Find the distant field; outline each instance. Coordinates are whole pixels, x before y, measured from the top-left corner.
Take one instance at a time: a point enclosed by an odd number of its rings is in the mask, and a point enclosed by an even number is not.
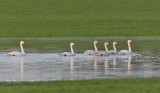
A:
[[[1,93],[58,93],[56,92],[63,93],[159,93],[160,89],[160,78],[156,77],[158,78],[132,78],[114,79],[105,79],[87,80],[83,80],[65,81],[53,81],[29,82],[14,82],[16,83],[10,82],[1,82],[0,85],[0,89]]]
[[[104,36],[102,37],[109,36],[160,36],[160,1],[156,0],[100,0],[0,0],[0,37],[78,37],[99,37]]]

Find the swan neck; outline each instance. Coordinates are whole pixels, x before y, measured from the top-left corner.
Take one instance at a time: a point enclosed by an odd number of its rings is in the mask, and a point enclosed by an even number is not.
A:
[[[98,50],[95,42],[94,45],[95,51],[99,51]]]
[[[113,44],[113,48],[116,52],[117,50],[115,46],[115,44]]]
[[[22,44],[20,44],[21,50],[22,53],[25,54]]]
[[[104,44],[106,52],[107,51],[108,52],[107,44]]]
[[[70,45],[71,51],[71,53],[74,53],[73,47],[74,46]]]
[[[128,43],[128,48],[131,53],[131,46],[129,41]]]

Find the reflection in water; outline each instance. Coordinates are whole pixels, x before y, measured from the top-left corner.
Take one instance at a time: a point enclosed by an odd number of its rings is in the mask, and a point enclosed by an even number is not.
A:
[[[72,74],[74,70],[73,64],[74,66],[73,57],[72,55],[70,58],[70,69]]]
[[[128,73],[130,76],[131,72],[130,74],[131,68],[131,62],[132,56],[130,54],[128,57]]]
[[[157,63],[152,60],[153,61],[143,59],[139,59],[139,57],[135,57],[138,55],[122,56],[124,57],[118,56],[101,57],[93,56],[86,56],[79,54],[78,54],[74,57],[60,57],[56,54],[27,54],[26,56],[22,57],[8,57],[5,55],[0,56],[0,81],[8,80],[9,81],[15,81],[13,80],[20,81],[24,81],[45,80],[52,80],[73,79],[79,79],[108,78],[120,77],[137,76],[142,76],[142,73],[145,77],[149,76],[153,76],[160,75],[159,70],[160,72],[160,66],[158,62]],[[113,62],[113,66],[108,65],[110,61],[112,65],[112,60]],[[93,58],[94,60],[94,65],[93,62]],[[24,68],[24,63],[25,65],[25,69]],[[73,76],[72,72],[73,73],[75,74]],[[25,71],[25,73],[24,74],[24,69]]]
[[[120,55],[122,56],[117,57],[125,63],[127,62],[128,64],[128,75],[132,74],[130,73],[132,69],[131,68],[131,63],[132,55]]]
[[[116,69],[116,55],[113,55],[113,69]]]
[[[98,71],[97,70],[97,56],[94,56],[94,72]]]
[[[155,39],[157,38],[156,36],[153,40],[152,38],[142,39],[132,37],[135,42],[136,39],[136,43],[133,44],[133,49],[134,53],[126,58],[127,59],[120,59],[120,56],[115,56],[111,55],[107,57],[85,56],[82,54],[84,50],[88,49],[90,44],[96,38],[92,37],[94,38],[75,38],[69,38],[71,39],[66,38],[62,39],[52,38],[46,39],[42,38],[38,39],[27,39],[29,38],[23,39],[27,42],[30,43],[28,47],[28,49],[26,49],[27,55],[23,57],[10,57],[6,56],[6,52],[7,53],[13,49],[15,50],[19,50],[20,49],[16,47],[18,46],[14,46],[13,42],[21,41],[22,39],[23,38],[15,39],[6,39],[0,40],[0,45],[4,45],[0,47],[1,50],[0,55],[0,81],[32,81],[37,80],[35,81],[44,80],[51,80],[74,79],[80,79],[103,78],[126,77],[147,77],[160,76],[160,64],[159,60],[160,56],[160,52],[159,45],[160,39]],[[74,41],[79,43],[78,47],[76,51],[77,55],[73,57],[59,57],[58,54],[59,53],[65,50],[66,50],[66,46],[63,46],[72,40],[76,40],[77,41]],[[120,45],[121,46],[123,46],[124,42],[128,41],[128,37],[121,39],[119,37],[115,38],[110,36],[109,40],[114,42],[116,38]],[[99,38],[99,41],[104,41],[107,39],[105,38]],[[113,62],[113,67],[108,64],[112,64],[112,60]],[[148,43],[148,40],[150,40],[150,43]],[[101,49],[104,46],[100,46]],[[74,75],[70,74],[74,72]],[[94,67],[93,64],[93,59],[94,61]],[[104,74],[107,73],[107,75]]]
[[[106,73],[107,75],[109,66],[108,61],[108,57],[106,57],[105,60],[104,64],[105,68],[105,75]]]
[[[23,80],[24,70],[24,60],[22,55],[20,58],[20,74],[21,80]]]

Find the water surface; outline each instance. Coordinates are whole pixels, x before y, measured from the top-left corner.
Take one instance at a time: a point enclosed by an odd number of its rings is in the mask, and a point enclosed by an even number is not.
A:
[[[0,81],[33,81],[46,80],[44,81],[51,80],[65,80],[82,79],[105,78],[128,77],[145,77],[160,76],[160,51],[159,47],[160,37],[102,37],[96,38],[98,37],[86,38],[81,37],[79,38],[22,38],[12,39],[6,38],[0,40],[0,51],[1,49],[0,56]],[[104,56],[98,57],[100,56],[86,55],[82,55],[83,51],[90,49],[93,49],[93,41],[98,39],[99,43],[97,45],[99,50],[104,50],[103,42],[107,41],[111,44],[114,40],[118,42],[117,47],[118,50],[127,49],[127,43],[126,43],[128,39],[132,39],[134,42],[131,44],[133,53],[132,55],[126,55],[120,56],[116,55]],[[10,57],[6,56],[8,52],[20,50],[19,43],[22,40],[24,40],[26,44],[24,46],[25,51],[27,54],[26,56]],[[71,57],[62,57],[58,55],[60,53],[64,51],[70,51],[69,44],[70,42],[74,42],[75,44],[74,49],[77,56]],[[108,49],[112,49],[112,45],[110,45]]]

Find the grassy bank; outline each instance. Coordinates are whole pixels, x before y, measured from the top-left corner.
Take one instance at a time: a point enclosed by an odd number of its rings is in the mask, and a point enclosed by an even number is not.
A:
[[[0,37],[75,37],[79,37],[83,36],[84,37],[119,36],[160,36],[160,12],[159,14],[160,9],[159,5],[160,1],[156,0],[157,1],[149,0],[93,0],[81,0],[77,1],[73,0],[0,0]]]
[[[152,78],[135,78],[111,79],[104,79],[88,80],[84,80],[66,81],[52,81],[44,82],[46,81],[36,82],[14,82],[16,83],[10,82],[1,82],[0,85],[0,91],[3,93],[42,93],[51,93],[55,92],[66,93],[157,93],[160,91],[159,86],[160,88],[160,79],[159,77],[156,77]]]

